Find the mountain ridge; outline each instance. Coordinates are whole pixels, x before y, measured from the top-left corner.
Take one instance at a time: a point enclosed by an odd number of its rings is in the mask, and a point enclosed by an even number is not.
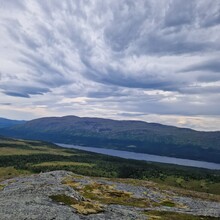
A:
[[[44,117],[33,119],[25,122],[35,121],[41,119],[55,119],[70,118],[87,119],[92,119],[97,120],[95,119],[106,121],[104,120],[109,121],[126,122],[137,122],[149,124],[153,125],[157,125],[161,126],[177,128],[178,129],[189,130],[199,132],[220,132],[220,130],[214,130],[210,131],[200,130],[195,129],[186,127],[180,127],[172,125],[168,125],[160,123],[154,122],[150,122],[139,120],[135,120],[117,119],[112,119],[96,117],[83,117],[72,115],[68,115],[64,116],[58,116]]]
[[[209,132],[201,131],[185,128],[180,128],[173,126],[154,123],[150,123],[142,121],[124,120],[117,120],[100,118],[96,118],[72,116],[65,116],[63,117],[48,117],[36,119],[29,121],[24,124],[14,126],[0,129],[0,134],[17,138],[22,138],[49,141],[60,143],[75,144],[86,146],[90,146],[117,149],[152,154],[177,157],[189,159],[202,160],[220,163],[220,131],[214,131]]]
[[[0,128],[8,127],[16,125],[25,123],[27,121],[23,120],[14,120],[6,118],[4,118],[0,117]]]

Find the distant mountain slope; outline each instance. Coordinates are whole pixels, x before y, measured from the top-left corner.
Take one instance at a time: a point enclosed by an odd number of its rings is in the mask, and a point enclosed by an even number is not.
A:
[[[12,120],[4,118],[0,118],[0,128],[3,128],[12,126],[20,124],[23,124],[27,121],[17,120]]]
[[[154,154],[184,158],[216,162],[220,163],[220,132],[202,132],[184,128],[180,128],[153,123],[149,123],[141,121],[121,121],[97,118],[82,118],[74,116],[67,116],[63,117],[54,117],[42,118],[29,121],[24,124],[6,128],[0,129],[0,134],[20,138],[35,139],[56,142],[82,145],[109,148]]]

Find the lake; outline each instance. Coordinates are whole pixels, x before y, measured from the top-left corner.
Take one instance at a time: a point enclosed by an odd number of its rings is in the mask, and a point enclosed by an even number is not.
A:
[[[127,151],[123,151],[110,149],[100,148],[79,146],[77,145],[71,145],[67,144],[55,143],[59,146],[67,148],[72,148],[91,152],[98,153],[106,155],[119,157],[127,159],[144,160],[144,161],[155,162],[173,164],[187,166],[211,169],[220,170],[220,164],[202,161],[200,161],[185,159],[171,157],[154,155],[142,153],[138,153]]]

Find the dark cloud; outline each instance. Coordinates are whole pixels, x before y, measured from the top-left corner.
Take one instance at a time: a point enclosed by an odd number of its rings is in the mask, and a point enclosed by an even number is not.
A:
[[[47,85],[49,88],[72,83],[73,82],[69,79],[65,78],[61,71],[54,67],[49,63],[40,57],[31,55],[32,54],[25,54],[25,58],[20,59],[20,62],[24,63],[25,65],[29,67],[31,73],[32,72],[34,77],[35,74],[35,82],[39,82],[39,83]]]
[[[131,44],[136,41],[136,39],[140,37],[142,27],[143,29],[144,27],[144,23],[146,19],[148,19],[151,7],[149,3],[147,2],[144,3],[140,5],[138,2],[130,1],[126,1],[118,4],[119,5],[115,5],[114,9],[112,12],[112,18],[111,22],[107,26],[104,32],[105,35],[105,39],[107,43],[114,51],[119,51],[126,50],[130,45]],[[142,7],[144,7],[144,11],[143,9]]]
[[[165,27],[181,26],[188,25],[189,25],[194,22],[195,16],[195,10],[196,2],[193,0],[186,0],[183,4],[183,1],[181,0],[174,0],[176,1],[172,1],[168,4],[168,8],[166,11],[164,22]]]
[[[203,1],[202,3],[198,4],[197,8],[198,12],[197,11],[198,17],[198,21],[201,26],[202,27],[206,28],[215,26],[220,24],[220,3],[218,0],[215,0],[211,1]]]
[[[118,113],[119,116],[132,117],[134,117],[139,116],[137,117],[141,116],[145,116],[147,114],[141,113],[135,113],[121,112],[123,113]]]
[[[138,54],[145,54],[164,55],[183,54],[200,52],[207,51],[211,49],[217,50],[216,49],[216,44],[211,42],[200,42],[192,39],[187,39],[186,36],[171,36],[161,33],[154,33],[147,35],[149,36],[145,38],[141,38],[138,42],[139,46],[135,52]]]
[[[29,94],[14,92],[7,91],[3,92],[3,93],[9,96],[19,97],[26,98],[30,98]]]
[[[13,104],[11,103],[0,103],[0,105],[7,106],[11,106]]]
[[[90,98],[101,98],[116,97],[126,96],[127,94],[124,93],[119,90],[120,89],[115,88],[114,90],[112,89],[108,89],[106,88],[105,90],[93,91],[88,92],[87,95]],[[106,90],[108,91],[105,91]]]
[[[215,60],[211,60],[205,61],[201,63],[195,64],[184,69],[182,71],[188,72],[193,71],[202,71],[206,72],[208,71],[213,72],[220,73],[220,63],[219,59],[213,59]]]
[[[106,24],[105,33],[105,37],[106,41],[113,51],[120,52],[129,51],[138,55],[142,54],[181,54],[199,52],[213,50],[219,50],[219,42],[218,38],[213,41],[214,37],[208,38],[201,38],[199,33],[204,28],[198,28],[198,22],[205,22],[206,19],[209,24],[210,17],[216,20],[213,17],[219,16],[219,11],[215,10],[216,4],[209,1],[209,4],[206,4],[213,15],[204,18],[204,11],[200,13],[199,9],[204,2],[200,1],[188,0],[186,1],[180,0],[174,1],[165,1],[159,5],[157,1],[154,5],[151,1],[145,1],[142,5],[140,2],[132,4],[128,3],[118,4],[113,13],[111,22]],[[156,12],[154,7],[156,7],[158,8]]]
[[[83,62],[87,68],[87,70],[84,74],[85,76],[91,80],[104,84],[130,88],[155,89],[159,89],[169,91],[177,90],[180,82],[183,86],[186,83],[182,80],[179,82],[175,80],[168,76],[168,77],[161,76],[155,72],[155,70],[152,71],[154,72],[146,72],[146,70],[136,75],[134,74],[129,74],[126,72],[121,72],[123,71],[119,68],[116,69],[109,66],[104,70],[104,73],[99,70],[100,69],[94,68],[92,64],[90,64],[88,60],[83,60]]]
[[[33,87],[27,86],[18,86],[14,85],[12,89],[12,86],[2,86],[3,93],[9,96],[19,97],[30,98],[31,95],[43,95],[45,93],[49,92],[50,90],[46,88]]]
[[[219,10],[220,12],[220,7],[219,4],[217,8],[218,8],[217,14],[216,12],[213,16],[213,17],[211,16],[203,22],[203,26],[206,27],[215,26],[220,24],[220,15]]]

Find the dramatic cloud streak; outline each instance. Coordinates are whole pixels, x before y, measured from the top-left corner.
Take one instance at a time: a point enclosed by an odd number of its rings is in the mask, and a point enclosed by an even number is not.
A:
[[[26,118],[24,119],[53,115],[75,114],[81,116],[91,116],[136,119],[159,122],[201,129],[219,129],[220,123],[220,26],[220,5],[219,0],[146,0],[131,1],[133,0],[116,1],[58,0],[0,0],[0,93],[0,112],[3,117]]]

